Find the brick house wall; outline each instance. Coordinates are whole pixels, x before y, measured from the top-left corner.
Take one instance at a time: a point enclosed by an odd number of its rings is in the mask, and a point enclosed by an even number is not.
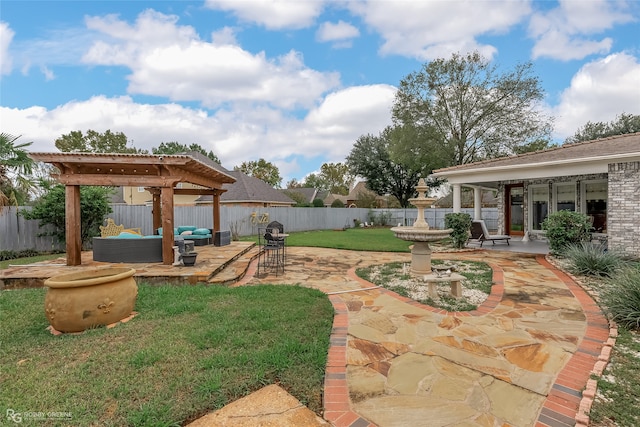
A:
[[[634,257],[640,257],[640,162],[610,163],[608,169],[608,242],[609,248]]]

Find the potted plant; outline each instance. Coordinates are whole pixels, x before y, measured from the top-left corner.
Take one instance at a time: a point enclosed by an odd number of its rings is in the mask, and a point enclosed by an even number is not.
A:
[[[185,252],[182,256],[182,260],[184,265],[187,266],[194,266],[196,261],[197,256],[197,252]]]

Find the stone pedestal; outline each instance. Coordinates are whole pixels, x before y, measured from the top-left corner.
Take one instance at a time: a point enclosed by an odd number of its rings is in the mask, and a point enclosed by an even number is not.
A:
[[[411,274],[419,276],[424,275],[431,274],[431,250],[429,246],[428,242],[416,241],[414,244],[411,252],[412,256],[411,269]]]

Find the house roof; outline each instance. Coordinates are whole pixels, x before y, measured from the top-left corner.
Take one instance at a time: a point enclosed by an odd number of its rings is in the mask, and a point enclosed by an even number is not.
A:
[[[220,199],[221,203],[257,203],[276,204],[295,205],[296,202],[278,190],[275,189],[260,179],[248,175],[240,171],[228,171],[227,173],[237,180],[232,184],[226,184],[222,187],[227,191],[221,195]],[[212,196],[202,196],[195,202],[207,202],[212,200]]]
[[[281,190],[284,194],[291,193],[299,194],[304,201],[311,204],[318,194],[318,190],[316,188],[306,187],[298,187],[296,188],[289,188]]]
[[[492,187],[496,181],[515,180],[598,173],[608,173],[608,164],[617,162],[636,161],[640,160],[640,133],[633,133],[577,143],[564,145],[545,150],[473,163],[435,170],[432,175],[436,177],[447,178],[450,183],[486,185]]]
[[[360,193],[374,195],[372,196],[377,196],[377,193],[373,192],[372,190],[368,189],[366,185],[368,183],[365,181],[359,181],[349,193],[346,197],[347,197],[347,199],[351,201],[353,200],[357,200]]]

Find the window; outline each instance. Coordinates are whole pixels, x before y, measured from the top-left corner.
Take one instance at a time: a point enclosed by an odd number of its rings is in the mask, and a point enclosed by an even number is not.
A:
[[[549,186],[545,184],[546,185],[533,186],[529,186],[529,192],[530,196],[529,199],[531,204],[530,206],[531,230],[542,230],[542,222],[547,218],[549,209]]]
[[[571,211],[575,211],[576,205],[576,198],[575,183],[559,183],[555,185],[555,201],[556,211],[567,210]]]
[[[606,181],[585,181],[582,186],[583,191],[582,198],[582,212],[589,216],[589,217],[592,222],[593,228],[595,232],[606,233],[607,213],[607,200],[608,194]]]

